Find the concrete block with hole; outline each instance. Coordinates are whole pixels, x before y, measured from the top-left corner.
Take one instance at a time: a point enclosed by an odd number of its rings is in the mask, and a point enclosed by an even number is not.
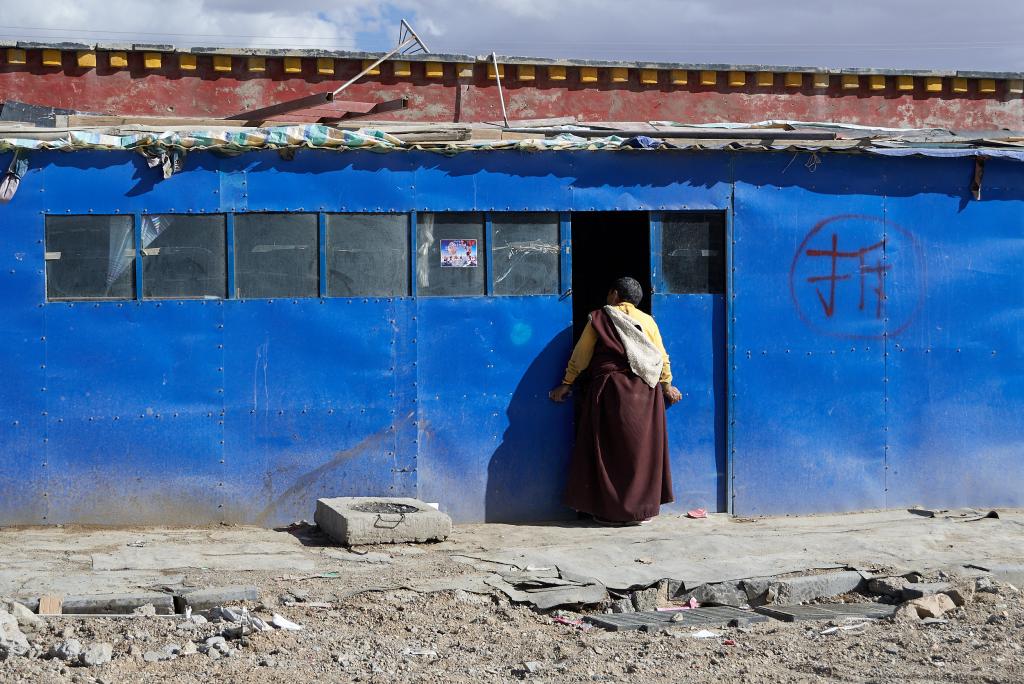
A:
[[[445,514],[423,502],[411,498],[364,497],[341,497],[318,500],[314,519],[317,525],[330,537],[337,542],[347,546],[371,544],[440,541],[445,539],[450,535],[452,527],[451,519]]]

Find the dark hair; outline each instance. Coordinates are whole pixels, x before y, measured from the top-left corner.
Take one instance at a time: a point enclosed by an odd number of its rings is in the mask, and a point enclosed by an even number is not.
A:
[[[630,303],[637,306],[643,298],[643,291],[639,282],[631,277],[623,277],[614,281],[610,289],[617,292],[618,296],[621,301]]]

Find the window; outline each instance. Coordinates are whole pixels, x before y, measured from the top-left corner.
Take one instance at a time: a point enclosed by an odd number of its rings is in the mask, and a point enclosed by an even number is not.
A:
[[[417,217],[417,293],[426,296],[482,295],[486,293],[483,242],[484,227],[482,215],[478,213],[424,213]]]
[[[725,292],[725,220],[723,214],[665,214],[662,221],[662,266],[663,278],[668,292],[681,294],[704,293],[720,294]]]
[[[327,264],[327,295],[334,297],[376,297],[407,296],[409,292],[409,216],[402,214],[328,214],[326,222]]]
[[[560,279],[559,218],[557,214],[539,213],[497,213],[492,215],[493,250],[492,254],[494,291],[495,295],[558,294]]]
[[[223,298],[226,294],[226,252],[225,219],[220,215],[147,215],[142,217],[142,228],[141,232],[143,273],[143,298]]]
[[[133,263],[135,252],[133,216],[111,216],[85,215],[81,216],[48,216],[45,223],[46,283],[47,298],[51,300],[84,299],[130,299],[134,296],[135,278]]]
[[[319,270],[318,217],[313,214],[255,213],[235,215],[234,224],[236,297],[243,298],[314,297],[319,295]]]

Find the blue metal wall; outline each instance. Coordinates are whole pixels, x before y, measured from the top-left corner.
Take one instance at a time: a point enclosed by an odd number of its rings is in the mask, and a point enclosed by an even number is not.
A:
[[[566,516],[557,500],[571,441],[571,411],[546,401],[571,347],[571,303],[566,296],[45,303],[43,228],[46,213],[309,211],[721,210],[730,212],[730,290],[725,296],[666,294],[653,259],[654,307],[686,399],[668,413],[678,510],[700,505],[747,514],[847,510],[918,503],[933,505],[1022,504],[1021,429],[1022,387],[1022,170],[1008,162],[988,162],[981,201],[969,199],[973,161],[826,156],[808,166],[806,155],[661,152],[495,153],[459,154],[300,151],[291,162],[270,151],[227,158],[191,153],[184,171],[164,181],[135,154],[95,152],[37,153],[14,201],[0,209],[0,357],[5,381],[0,384],[0,523],[185,523],[224,519],[272,525],[311,515],[316,496],[349,494],[412,495],[438,502],[459,520],[525,520]],[[562,291],[569,290],[569,250],[563,250]],[[837,239],[835,281],[827,253]]]
[[[559,502],[572,436],[571,409],[550,404],[545,393],[560,377],[571,348],[571,301],[568,296],[105,302],[45,302],[43,230],[47,214],[285,211],[435,211],[724,209],[729,205],[728,158],[708,155],[651,155],[472,153],[449,157],[434,154],[302,151],[290,162],[269,151],[229,158],[193,153],[180,173],[165,181],[136,154],[93,152],[33,154],[30,170],[13,202],[0,208],[0,306],[6,325],[0,333],[0,354],[7,383],[0,383],[0,416],[7,427],[0,435],[0,523],[196,523],[221,519],[275,525],[311,515],[316,497],[327,495],[415,495],[437,502],[459,520],[531,520],[567,517]],[[722,379],[703,375],[703,361],[694,361],[688,387],[703,409],[670,413],[674,460],[693,496],[678,503],[716,506],[721,482],[715,466],[716,427],[698,420]],[[702,302],[682,326],[711,325]],[[568,242],[562,254],[562,291],[571,289]],[[684,340],[671,340],[675,354],[687,354]],[[700,354],[709,355],[710,331]]]

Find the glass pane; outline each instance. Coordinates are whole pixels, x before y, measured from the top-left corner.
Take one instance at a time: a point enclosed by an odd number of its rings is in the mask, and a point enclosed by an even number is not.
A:
[[[482,216],[478,213],[424,213],[417,216],[417,282],[418,294],[428,296],[485,295],[484,265],[481,261],[484,229]]]
[[[134,297],[135,277],[133,262],[135,255],[133,220],[132,216],[50,216],[46,218],[45,234],[47,299],[130,299]]]
[[[500,295],[558,294],[559,290],[559,222],[557,214],[517,213],[492,214],[493,247],[494,293]]]
[[[147,215],[142,218],[143,297],[148,298],[223,298],[226,294],[226,250],[225,219],[223,215]]]
[[[235,265],[236,297],[243,298],[315,297],[319,294],[318,271],[319,263],[318,240],[318,220],[315,214],[252,213],[235,215]]]
[[[328,295],[334,297],[381,296],[407,296],[409,292],[409,217],[403,214],[329,214],[327,218],[327,249]]]
[[[670,214],[664,216],[662,223],[662,267],[664,280],[669,293],[725,293],[725,225],[724,214]]]

